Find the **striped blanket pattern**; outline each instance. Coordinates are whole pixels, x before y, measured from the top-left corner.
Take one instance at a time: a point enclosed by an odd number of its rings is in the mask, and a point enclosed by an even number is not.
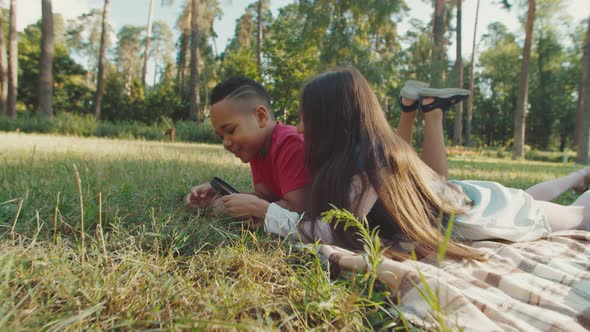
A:
[[[443,309],[445,325],[454,329],[462,329],[466,331],[590,331],[590,231],[563,231],[550,234],[547,238],[531,242],[505,243],[494,241],[480,241],[472,243],[472,247],[484,250],[487,261],[445,259],[439,263],[434,255],[415,260],[408,260],[401,262],[386,258],[382,259],[377,272],[379,279],[385,283],[390,290],[393,301],[410,322],[426,328],[437,328],[433,318],[436,314],[421,294],[425,287],[420,276],[420,272],[428,285],[435,293]],[[367,256],[330,245],[319,245],[318,252],[321,259],[334,271],[344,276],[367,270]]]

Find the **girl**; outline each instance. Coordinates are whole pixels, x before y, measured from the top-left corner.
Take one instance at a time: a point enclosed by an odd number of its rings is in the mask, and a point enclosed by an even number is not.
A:
[[[362,249],[355,230],[320,222],[322,212],[330,210],[332,204],[340,208],[346,208],[359,218],[367,217],[370,227],[379,227],[381,238],[393,240],[408,239],[413,241],[417,252],[425,254],[436,251],[443,236],[441,230],[451,215],[456,215],[452,238],[459,240],[503,239],[513,241],[534,240],[545,236],[553,230],[574,229],[587,229],[590,223],[589,194],[583,194],[571,207],[535,200],[533,196],[523,191],[504,187],[497,183],[482,181],[447,181],[424,163],[407,142],[411,136],[411,128],[417,107],[425,111],[424,159],[440,173],[447,175],[442,132],[442,111],[465,96],[442,96],[431,98],[420,97],[418,101],[412,99],[407,85],[401,101],[408,112],[403,113],[397,135],[391,129],[377,100],[366,79],[355,69],[344,69],[326,73],[315,78],[304,87],[300,99],[300,129],[304,134],[306,149],[306,161],[312,180],[307,211],[303,220],[297,224],[300,216],[270,203],[265,220],[266,231],[286,236],[295,231],[302,241],[320,240],[352,249]],[[477,253],[458,241],[451,241],[446,253],[455,257],[479,257]],[[427,93],[429,89],[414,86],[414,91]],[[390,251],[389,256],[396,256],[401,253]]]

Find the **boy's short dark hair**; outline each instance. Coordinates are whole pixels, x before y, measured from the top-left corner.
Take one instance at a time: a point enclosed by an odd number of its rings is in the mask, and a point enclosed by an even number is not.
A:
[[[257,98],[261,102],[263,102],[270,112],[272,112],[269,95],[265,88],[261,84],[250,78],[242,76],[233,76],[215,86],[211,92],[210,97],[210,104],[213,105],[225,99],[244,99]]]

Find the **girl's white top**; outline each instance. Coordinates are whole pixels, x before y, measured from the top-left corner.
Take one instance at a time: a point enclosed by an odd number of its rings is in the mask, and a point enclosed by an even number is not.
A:
[[[473,203],[466,213],[455,217],[453,225],[453,238],[467,240],[503,239],[515,242],[530,241],[545,237],[552,231],[546,217],[532,196],[522,190],[505,187],[499,183],[486,181],[463,181],[451,180],[450,183],[458,186]],[[272,202],[266,213],[264,226],[267,231],[296,241],[311,242],[318,240],[324,243],[333,243],[333,238],[331,225],[320,220],[305,222],[297,226],[301,219],[301,215],[283,208]],[[361,195],[361,187],[362,183],[359,177],[355,176],[352,181],[351,187],[350,200],[354,201],[361,198],[359,218],[364,218],[369,212],[379,197],[372,186],[365,195]]]

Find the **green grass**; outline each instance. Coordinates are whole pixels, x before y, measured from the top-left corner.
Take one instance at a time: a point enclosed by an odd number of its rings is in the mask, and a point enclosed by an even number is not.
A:
[[[197,330],[213,328],[243,330],[273,329],[296,330],[319,329],[358,330],[388,326],[393,318],[383,315],[378,305],[367,298],[360,280],[333,280],[312,252],[297,250],[269,235],[244,229],[239,221],[205,212],[191,213],[184,208],[183,198],[191,186],[210,180],[213,175],[221,176],[242,190],[250,190],[249,168],[227,153],[218,145],[171,143],[0,133],[0,330],[49,330],[110,329]],[[451,178],[481,179],[498,181],[510,186],[521,188],[568,173],[581,166],[569,164],[534,162],[514,162],[503,159],[463,159],[458,156],[451,159]],[[575,198],[573,194],[565,194],[558,200],[566,204]],[[377,291],[371,297],[379,297],[383,292]]]

